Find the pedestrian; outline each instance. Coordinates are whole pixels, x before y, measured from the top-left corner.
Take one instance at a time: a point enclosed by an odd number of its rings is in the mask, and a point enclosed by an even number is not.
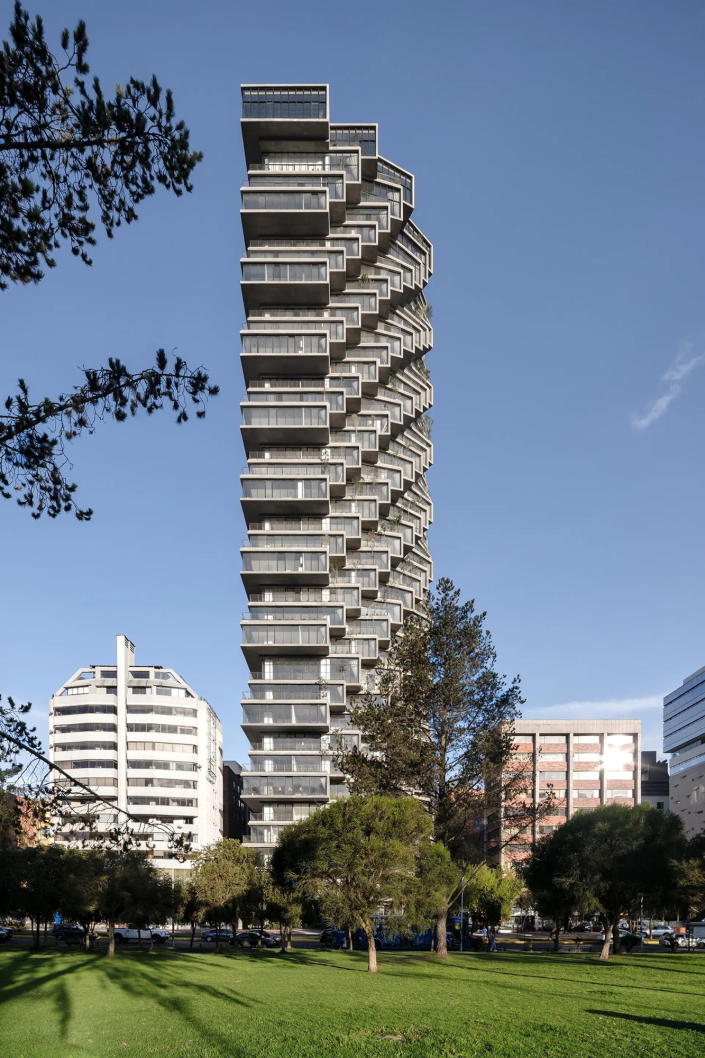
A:
[[[496,937],[496,931],[493,925],[489,930],[488,935],[488,952],[497,952]]]

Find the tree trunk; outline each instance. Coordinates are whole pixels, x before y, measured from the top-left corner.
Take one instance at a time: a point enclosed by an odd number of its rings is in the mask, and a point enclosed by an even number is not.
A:
[[[554,930],[554,951],[558,952],[560,947],[560,927],[557,923]]]
[[[114,957],[116,948],[115,941],[114,922],[108,922],[108,946],[107,953],[108,957]]]
[[[371,926],[366,925],[365,930],[368,946],[368,972],[373,973],[378,973],[377,952],[374,931]]]
[[[281,953],[284,953],[292,950],[292,930],[290,926],[280,924]]]
[[[618,955],[620,951],[620,947],[621,943],[619,933],[619,919],[616,919],[612,925],[613,953],[614,955]]]
[[[347,932],[347,949],[350,953],[353,949],[353,944],[352,929],[348,925]]]
[[[619,932],[618,925],[619,919],[608,924],[605,929],[605,937],[600,955],[600,960],[608,960],[610,955],[610,948],[614,942],[613,950],[616,955],[619,945]]]
[[[436,916],[435,933],[435,953],[437,957],[444,958],[448,956],[447,939],[447,909]]]
[[[196,923],[192,921],[191,924],[190,948],[193,950],[196,927]]]

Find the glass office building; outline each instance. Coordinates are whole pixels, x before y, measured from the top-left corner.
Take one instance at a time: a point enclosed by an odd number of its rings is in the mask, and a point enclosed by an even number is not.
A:
[[[691,837],[705,830],[705,666],[685,679],[680,687],[664,697],[664,749],[670,756],[670,810],[681,818],[687,836]]]

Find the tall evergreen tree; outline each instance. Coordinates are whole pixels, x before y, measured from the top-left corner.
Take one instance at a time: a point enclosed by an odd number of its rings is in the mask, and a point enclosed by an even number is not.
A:
[[[361,696],[353,711],[353,723],[363,731],[363,748],[339,752],[337,759],[354,793],[416,794],[426,804],[433,820],[435,838],[445,845],[465,876],[475,867],[496,857],[503,839],[501,827],[502,811],[511,808],[513,833],[531,825],[539,812],[531,806],[525,773],[508,767],[512,755],[514,722],[522,702],[519,677],[510,680],[496,671],[496,653],[489,630],[485,627],[486,613],[476,611],[473,601],[462,602],[460,592],[450,579],[442,577],[428,597],[425,615],[408,620],[376,674],[373,688]],[[445,908],[438,908],[436,949],[439,955],[446,955],[447,912],[458,894],[458,882],[447,890]]]

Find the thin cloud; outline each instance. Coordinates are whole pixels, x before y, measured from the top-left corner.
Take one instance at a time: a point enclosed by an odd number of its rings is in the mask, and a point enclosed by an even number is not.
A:
[[[529,707],[523,710],[523,716],[529,719],[626,719],[637,718],[642,721],[642,747],[646,749],[655,749],[660,756],[663,752],[663,695],[651,695],[642,697],[599,700],[575,700],[550,706]]]
[[[694,344],[691,340],[682,344],[675,358],[660,380],[668,385],[667,389],[640,414],[632,413],[631,418],[631,423],[634,429],[641,431],[647,429],[665,414],[672,403],[679,397],[683,390],[683,382],[689,375],[705,362],[705,352],[694,353]]]
[[[592,719],[591,718],[625,717],[638,713],[662,707],[664,696],[652,695],[641,697],[618,699],[596,700],[575,700],[550,706],[536,707],[524,710],[523,715],[531,715],[542,718],[549,718],[555,716]]]

